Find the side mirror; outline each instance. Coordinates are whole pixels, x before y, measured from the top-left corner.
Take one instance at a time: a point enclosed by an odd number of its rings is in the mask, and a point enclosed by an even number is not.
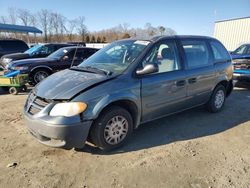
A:
[[[159,70],[159,69],[158,65],[154,63],[149,63],[151,64],[146,64],[144,68],[140,69],[139,68],[136,72],[137,75],[144,75],[158,72]]]

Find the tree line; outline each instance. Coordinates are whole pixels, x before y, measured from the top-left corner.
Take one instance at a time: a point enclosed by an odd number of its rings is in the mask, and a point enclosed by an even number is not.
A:
[[[143,28],[132,28],[128,23],[124,23],[114,27],[108,29],[104,29],[99,31],[89,31],[85,23],[85,16],[80,16],[73,19],[69,19],[60,13],[56,12],[46,9],[42,9],[39,11],[34,13],[26,9],[18,9],[14,7],[9,7],[6,15],[0,15],[0,23],[10,24],[14,24],[28,26],[33,26],[39,28],[44,32],[42,36],[25,35],[16,33],[10,33],[4,32],[0,33],[3,37],[10,37],[21,38],[29,42],[65,42],[74,41],[90,43],[102,43],[111,42],[115,40],[128,38],[132,37],[145,38],[149,38],[158,35],[173,35],[177,33],[173,29],[162,26],[156,27],[149,23],[146,23]]]

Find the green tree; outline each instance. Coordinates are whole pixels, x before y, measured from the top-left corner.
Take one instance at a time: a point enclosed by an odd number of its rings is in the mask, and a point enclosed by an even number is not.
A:
[[[103,36],[102,39],[102,43],[106,43],[107,41],[105,36]]]
[[[96,41],[97,43],[101,43],[101,38],[102,37],[98,36]]]
[[[91,38],[91,42],[90,40],[91,43],[95,43],[96,41],[94,34]]]
[[[85,39],[86,44],[87,43],[90,43],[90,36],[88,34]]]

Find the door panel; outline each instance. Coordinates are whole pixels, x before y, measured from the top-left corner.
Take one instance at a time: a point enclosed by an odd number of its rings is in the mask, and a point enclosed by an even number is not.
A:
[[[189,99],[189,105],[192,106],[198,105],[204,103],[209,99],[212,92],[213,88],[215,84],[215,74],[214,67],[212,64],[211,66],[203,67],[190,70],[187,71],[187,95]]]
[[[187,91],[188,103],[190,107],[193,106],[199,105],[208,101],[209,99],[215,83],[216,72],[215,71],[211,53],[207,44],[206,40],[198,39],[182,39],[181,42],[185,56],[187,80]]]
[[[171,72],[152,75],[141,79],[142,87],[141,91],[142,103],[142,120],[143,122],[158,118],[166,115],[170,113],[176,112],[181,110],[187,108],[186,101],[185,102],[186,96],[186,76],[184,71],[175,71]]]

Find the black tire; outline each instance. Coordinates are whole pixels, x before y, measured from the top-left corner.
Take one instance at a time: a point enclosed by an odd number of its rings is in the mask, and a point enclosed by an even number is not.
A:
[[[90,132],[90,138],[93,144],[94,144],[101,149],[105,151],[109,151],[117,148],[120,147],[127,142],[128,138],[129,138],[133,131],[133,121],[131,115],[128,111],[123,108],[116,106],[112,106],[101,113],[101,115],[96,119]],[[124,133],[125,129],[124,127],[126,127],[127,131],[125,136],[121,135],[120,134],[120,139],[121,139],[119,143],[115,143],[111,144],[107,141],[108,138],[111,134],[112,137],[119,137],[119,134]],[[118,118],[118,122],[120,117],[121,122],[125,122],[125,125],[116,123],[112,122],[113,125],[109,125],[113,118]],[[110,129],[106,129],[108,128],[108,126],[116,126],[114,130],[109,127]],[[124,130],[118,130],[118,128],[122,129]],[[109,142],[113,140],[112,138]],[[111,133],[112,130],[112,134]],[[115,138],[114,139],[115,142]]]
[[[24,85],[21,87],[21,91],[26,92],[27,92],[27,87],[28,86]]]
[[[210,98],[210,99],[206,105],[208,111],[212,113],[214,113],[218,112],[222,110],[224,106],[226,97],[226,90],[224,86],[222,85],[218,85],[214,90]],[[218,99],[218,103],[217,101]]]
[[[35,86],[37,84],[50,75],[50,71],[46,69],[36,69],[31,75],[32,82]]]
[[[9,93],[13,95],[17,95],[18,93],[18,89],[15,87],[10,87],[9,89]]]

